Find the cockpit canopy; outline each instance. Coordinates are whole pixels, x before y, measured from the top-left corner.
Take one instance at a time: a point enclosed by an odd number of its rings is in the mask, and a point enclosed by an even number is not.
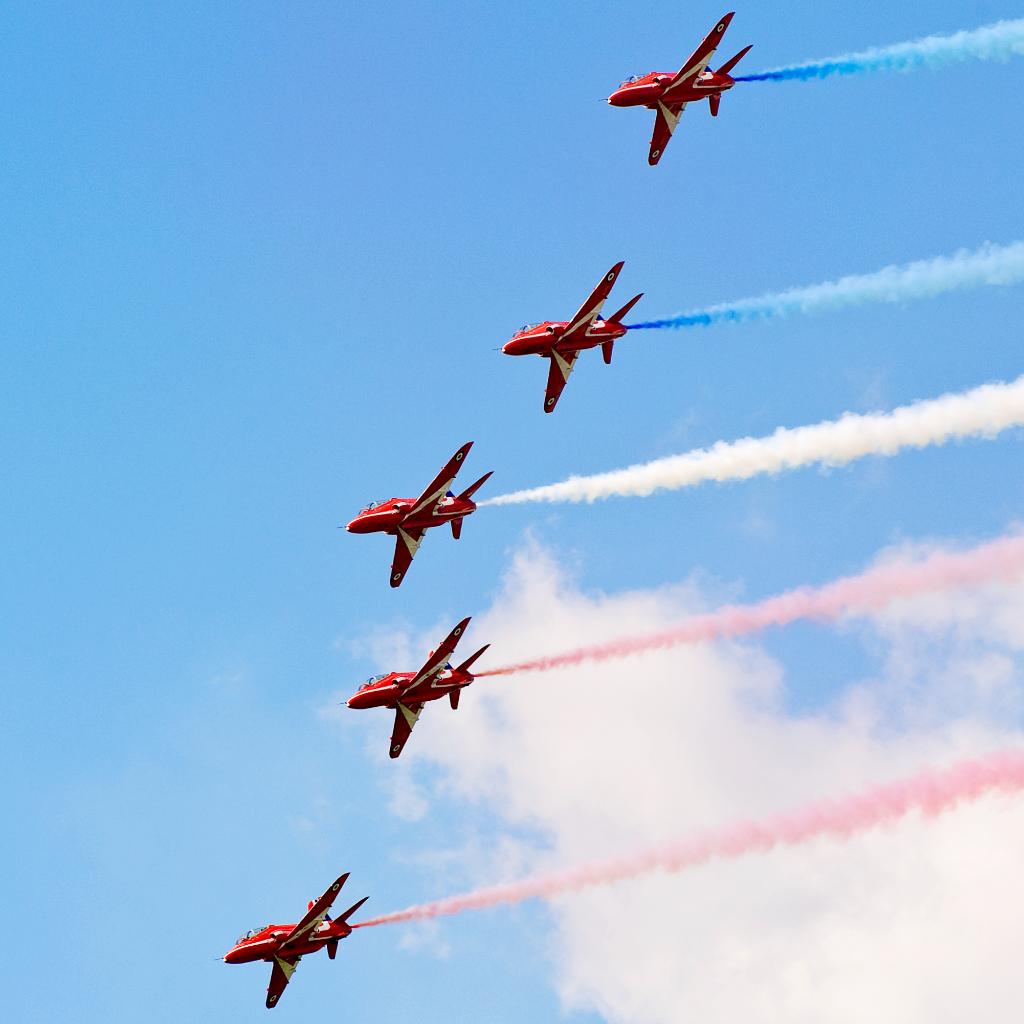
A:
[[[364,690],[379,682],[387,677],[387,674],[380,674],[367,679],[359,688],[360,691]]]
[[[395,500],[394,498],[389,498],[387,499],[371,501],[360,510],[360,514],[363,514],[377,508],[387,504]]]
[[[271,926],[267,925],[256,929],[251,929],[239,937],[236,942],[237,945],[250,940],[260,933]]]
[[[517,332],[519,335],[527,333],[535,329],[541,325],[537,323],[535,324],[524,324]]]
[[[631,75],[625,80],[620,84],[620,88],[633,84],[640,80],[644,76],[636,75]]]

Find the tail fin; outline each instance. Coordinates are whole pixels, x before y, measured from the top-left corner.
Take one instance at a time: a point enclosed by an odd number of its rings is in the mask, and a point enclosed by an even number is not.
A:
[[[723,74],[728,75],[748,52],[752,48],[752,44],[744,48],[732,58],[723,65],[717,70],[716,74]]]
[[[485,651],[489,649],[490,644],[486,644],[453,671],[457,673],[465,672],[468,673],[469,669],[473,664]]]
[[[490,471],[483,476],[470,486],[457,497],[460,499],[471,499],[473,495],[491,476],[494,471]]]
[[[606,322],[620,323],[638,301],[643,297],[643,293],[640,293],[627,302],[623,307],[613,314],[606,318]]]

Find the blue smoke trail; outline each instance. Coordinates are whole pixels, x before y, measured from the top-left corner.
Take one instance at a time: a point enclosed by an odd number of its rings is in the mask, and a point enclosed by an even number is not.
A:
[[[951,255],[900,265],[893,265],[869,274],[847,276],[837,280],[693,310],[669,317],[627,325],[628,330],[705,326],[725,322],[741,322],[782,317],[795,313],[808,314],[872,302],[895,302],[938,295],[950,291],[986,285],[1008,285],[1024,281],[1024,241],[1001,246],[988,243],[975,251],[961,250]]]
[[[935,35],[912,41],[789,66],[744,76],[735,76],[736,81],[770,81],[803,80],[884,70],[911,70],[927,67],[934,67],[971,60],[1005,60],[1014,55],[1024,55],[1024,19],[1002,21],[979,29],[961,31],[947,36]]]

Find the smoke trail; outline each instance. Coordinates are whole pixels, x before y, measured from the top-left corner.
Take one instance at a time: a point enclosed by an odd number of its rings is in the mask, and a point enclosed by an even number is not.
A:
[[[967,437],[992,437],[1006,429],[1024,424],[1024,375],[1011,383],[994,383],[897,408],[888,413],[858,414],[846,413],[837,420],[792,429],[779,427],[771,436],[716,443],[711,447],[586,477],[575,476],[561,482],[497,496],[480,504],[498,505],[534,502],[590,502],[611,496],[646,496],[658,491],[683,489],[709,481],[741,480],[814,464],[837,467],[870,455],[891,456],[907,448],[921,448]]]
[[[935,35],[912,41],[789,66],[749,75],[735,76],[735,81],[768,81],[803,80],[886,70],[903,71],[940,66],[974,60],[1005,60],[1014,55],[1024,54],[1024,19],[1002,21],[976,29],[957,32],[951,35]]]
[[[800,619],[833,620],[846,613],[861,613],[884,606],[900,598],[999,579],[1009,582],[1024,573],[1024,534],[1001,538],[960,553],[936,552],[917,562],[896,562],[871,569],[861,574],[838,579],[820,588],[801,587],[754,604],[725,606],[713,612],[688,618],[676,626],[661,631],[615,640],[476,673],[477,677],[506,675],[531,670],[542,671],[584,663],[626,657],[635,653],[749,634],[767,627],[786,625]]]
[[[782,846],[794,846],[821,837],[842,839],[877,826],[891,824],[913,812],[931,817],[955,808],[957,804],[978,799],[990,793],[1017,793],[1024,788],[1024,750],[1008,750],[952,765],[946,769],[927,771],[905,780],[878,786],[850,796],[816,802],[791,812],[752,822],[743,821],[628,855],[450,897],[373,918],[354,927],[364,927],[431,918],[538,898],[549,899],[561,894],[631,878],[657,870],[676,872],[717,859],[729,859]]]
[[[663,318],[628,325],[629,330],[702,326],[723,322],[741,322],[782,317],[796,313],[809,314],[873,302],[893,302],[930,297],[950,291],[987,285],[1006,285],[1024,281],[1024,241],[1002,246],[987,243],[975,251],[963,249],[952,255],[917,261],[903,265],[891,265],[873,273],[847,276],[838,280],[710,306]]]

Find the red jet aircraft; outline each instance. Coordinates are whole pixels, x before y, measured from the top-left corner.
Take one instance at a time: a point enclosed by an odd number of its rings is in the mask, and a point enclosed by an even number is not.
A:
[[[309,902],[307,912],[297,924],[272,924],[243,934],[223,958],[226,963],[234,964],[264,961],[273,963],[266,1001],[267,1008],[273,1008],[291,979],[297,964],[303,956],[326,947],[329,959],[335,958],[339,941],[351,934],[352,928],[347,922],[348,918],[366,902],[367,897],[362,898],[336,919],[332,920],[327,912],[350,875],[345,872],[318,900]]]
[[[355,709],[382,707],[393,708],[396,713],[390,748],[390,758],[397,758],[401,753],[422,710],[424,703],[447,695],[453,710],[458,708],[460,691],[473,682],[475,677],[469,672],[470,667],[490,647],[486,644],[455,669],[447,662],[470,621],[468,617],[459,622],[437,649],[431,653],[423,667],[417,673],[397,672],[376,676],[366,681],[347,702],[348,707]]]
[[[707,67],[726,29],[734,16],[734,12],[724,16],[677,73],[651,72],[640,77],[634,76],[626,80],[608,99],[609,104],[620,107],[643,106],[656,111],[655,125],[650,145],[649,165],[656,165],[674,131],[684,108],[690,102],[708,99],[712,116],[717,116],[722,94],[736,84],[729,74],[752,47],[747,46],[716,71],[708,71]]]
[[[349,532],[362,534],[380,532],[396,536],[396,548],[391,570],[390,584],[393,589],[400,585],[427,529],[450,522],[453,537],[458,540],[461,534],[462,520],[478,508],[471,498],[493,473],[488,472],[460,494],[456,496],[449,490],[473,442],[469,442],[462,446],[418,498],[391,498],[381,502],[371,502],[345,527]]]
[[[550,359],[549,371],[543,411],[549,414],[553,411],[573,369],[580,351],[601,346],[605,364],[610,364],[614,342],[627,332],[621,321],[643,295],[639,293],[608,319],[601,319],[599,314],[624,264],[621,260],[609,271],[569,322],[549,322],[525,326],[502,347],[502,352],[511,355],[538,355]]]

